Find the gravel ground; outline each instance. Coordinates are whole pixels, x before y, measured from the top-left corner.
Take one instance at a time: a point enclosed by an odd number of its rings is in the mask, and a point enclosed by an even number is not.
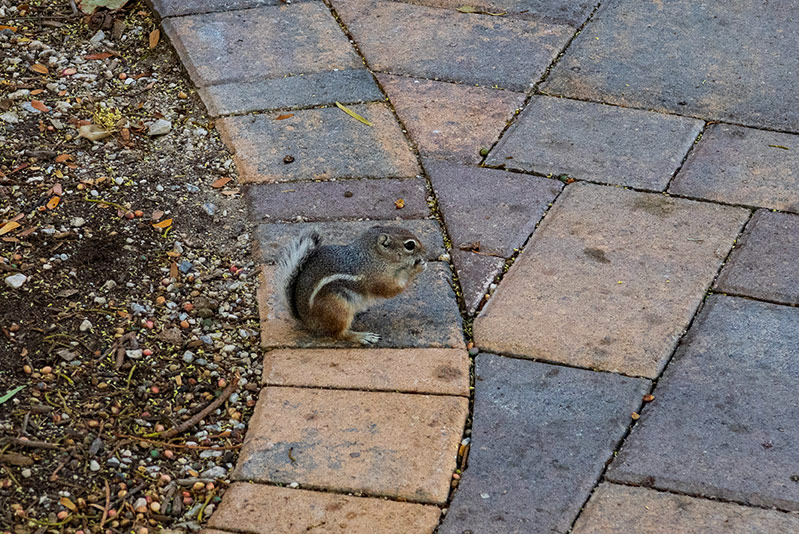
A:
[[[74,14],[68,1],[18,3],[0,1],[0,238],[0,532],[28,533],[157,532],[161,527],[198,531],[223,495],[256,398],[261,367],[251,232],[233,164],[167,41],[159,40],[157,20],[143,3],[131,2],[122,9],[88,18]],[[224,402],[187,430],[178,427],[222,395]]]

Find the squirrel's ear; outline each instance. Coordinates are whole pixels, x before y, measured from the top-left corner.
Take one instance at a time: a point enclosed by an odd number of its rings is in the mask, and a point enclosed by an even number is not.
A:
[[[391,240],[389,235],[385,233],[381,233],[378,237],[378,244],[383,245],[381,246],[388,247],[390,244]]]

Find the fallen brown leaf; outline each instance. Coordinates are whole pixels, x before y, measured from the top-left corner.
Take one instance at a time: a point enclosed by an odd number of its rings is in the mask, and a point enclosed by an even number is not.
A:
[[[9,221],[0,227],[0,236],[10,232],[17,228],[21,226],[19,222],[13,221]]]
[[[154,223],[152,226],[156,228],[162,229],[171,226],[173,219],[169,218],[171,219],[166,219],[157,223]]]
[[[50,110],[42,101],[38,100],[32,100],[31,102],[31,106],[36,109],[44,113],[48,113]]]
[[[35,72],[42,74],[49,74],[49,70],[45,65],[38,63],[34,64],[29,68]]]
[[[112,57],[113,54],[106,52],[102,52],[104,53],[95,53],[84,56],[84,59],[89,60],[99,60],[106,59]]]
[[[156,29],[149,33],[149,48],[152,49],[156,47],[160,39],[160,29]]]
[[[213,182],[211,185],[214,188],[221,188],[223,187],[233,179],[230,177],[222,177]]]
[[[55,161],[58,163],[62,163],[74,159],[72,155],[68,154],[60,154],[56,156]]]
[[[283,114],[279,115],[274,119],[276,120],[284,120],[292,117],[295,115],[292,113],[286,113],[288,114]]]

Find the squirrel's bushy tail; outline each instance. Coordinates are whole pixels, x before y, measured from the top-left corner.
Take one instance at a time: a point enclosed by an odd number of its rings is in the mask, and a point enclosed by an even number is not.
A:
[[[279,292],[285,304],[295,318],[300,319],[294,297],[297,278],[303,266],[308,259],[319,247],[321,243],[321,236],[315,231],[306,231],[287,245],[278,261],[275,277],[275,290]]]

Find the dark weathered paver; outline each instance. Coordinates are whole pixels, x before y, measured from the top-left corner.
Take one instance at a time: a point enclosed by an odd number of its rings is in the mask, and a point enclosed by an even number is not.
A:
[[[322,3],[309,1],[288,5],[270,6],[243,10],[164,19],[163,26],[193,81],[198,87],[232,82],[247,81],[326,71],[363,68],[362,62],[328,10]]]
[[[479,163],[482,159],[480,150],[493,145],[508,122],[524,102],[525,94],[466,85],[415,79],[401,76],[377,75],[403,124],[408,130],[423,156],[473,163]]]
[[[268,113],[263,115],[228,117],[215,121],[224,141],[233,152],[242,180],[246,182],[268,182],[359,177],[414,177],[419,171],[415,157],[393,115],[385,104],[351,105],[352,110],[373,123],[371,127],[355,119],[336,107],[295,111],[291,117],[281,120],[275,120],[286,113]],[[287,155],[294,159],[286,164]]]
[[[455,295],[451,287],[449,265],[436,262],[428,265],[427,270],[419,275],[411,287],[394,299],[379,303],[356,317],[352,326],[353,330],[374,332],[382,336],[377,347],[443,347],[460,348],[465,346],[462,330],[462,322]],[[259,299],[262,345],[267,348],[294,347],[351,347],[354,345],[313,336],[299,328],[275,294],[272,282],[273,268],[266,265],[259,289]]]
[[[733,293],[795,305],[799,305],[799,216],[758,210],[754,216],[728,263],[721,272],[716,284],[716,291]]]
[[[436,506],[391,501],[380,499],[348,496],[324,492],[310,491],[259,484],[235,483],[226,491],[224,500],[209,521],[209,526],[228,530],[232,529],[255,534],[306,534],[315,530],[329,534],[431,534],[437,525],[440,511]]]
[[[799,92],[799,34],[796,30],[796,5],[790,0],[730,3],[722,2],[701,3],[688,0],[642,2],[638,0],[623,0],[604,4],[551,73],[542,90],[548,93],[709,118],[799,132],[799,108],[790,96]]]
[[[434,160],[424,160],[423,164],[429,176],[436,194],[439,206],[455,248],[465,247],[489,254],[505,257],[512,255],[515,248],[521,247],[532,232],[552,201],[563,187],[561,182],[544,178],[462,165]]]
[[[412,232],[421,241],[425,248],[427,261],[435,261],[446,252],[441,234],[439,223],[434,220],[427,220],[391,221],[333,221],[321,223],[286,223],[264,224],[258,225],[255,236],[260,260],[264,263],[270,264],[275,263],[283,248],[294,238],[300,235],[303,231],[313,229],[317,230],[323,238],[323,243],[330,244],[346,244],[351,242],[369,228],[375,225],[384,225],[399,226]]]
[[[710,126],[669,188],[669,192],[682,195],[729,203],[766,207],[799,213],[799,136],[719,124]]]
[[[573,534],[619,534],[623,533],[650,534],[708,534],[713,533],[736,534],[767,534],[799,532],[799,517],[778,511],[768,510],[655,491],[645,488],[603,483],[598,486],[572,530]]]
[[[426,503],[442,503],[446,501],[460,441],[468,410],[468,398],[452,396],[274,387],[266,387],[260,395],[234,476],[235,480],[249,480],[287,484],[294,482],[313,487],[399,498]]]
[[[162,18],[195,14],[237,10],[264,6],[279,5],[281,0],[145,0]]]
[[[483,85],[523,91],[537,81],[574,32],[570,26],[499,17],[479,16],[450,10],[378,0],[335,0],[333,4],[342,20],[355,39],[371,68],[377,71],[418,77]]]
[[[469,396],[469,360],[467,352],[461,349],[278,349],[267,353],[264,358],[264,370],[263,383],[267,385],[313,387],[418,393],[430,393],[465,396]]]
[[[475,376],[475,397],[471,447],[469,463],[440,530],[440,534],[461,534],[465,532],[501,534],[548,534],[567,531],[630,422],[630,415],[638,406],[649,384],[646,380],[482,354],[477,357]]]
[[[246,188],[251,217],[260,222],[296,221],[300,219],[307,221],[326,221],[336,219],[355,219],[364,218],[386,220],[399,218],[410,219],[426,217],[430,214],[424,180],[417,178],[399,180],[393,179],[372,179],[314,182],[256,184]],[[397,208],[397,202],[402,199],[401,208]]]
[[[465,4],[463,0],[407,0],[408,3],[453,9],[461,8],[465,6],[473,7],[477,10],[492,13],[503,13],[502,17],[540,20],[562,24],[569,24],[576,27],[580,26],[586,19],[597,2],[593,0],[476,0]]]
[[[699,120],[599,104],[542,96],[537,96],[532,99],[519,119],[490,154],[486,162],[489,165],[556,175],[566,174],[574,178],[662,191],[682,162],[704,124]]]
[[[655,377],[662,368],[701,301],[749,214],[748,210],[631,191],[620,188],[577,183],[567,187],[474,323],[475,344],[482,349],[566,363],[575,366],[622,372],[629,375]]]
[[[451,253],[454,267],[459,280],[467,313],[472,314],[478,308],[495,277],[502,272],[505,262],[503,258],[454,249]]]
[[[647,408],[606,475],[611,480],[631,483],[791,510],[799,510],[799,425],[799,403],[796,393],[799,380],[799,308],[715,295],[710,298],[654,392],[655,400]]]
[[[384,97],[368,70],[360,69],[316,73],[250,82],[238,82],[199,88],[198,91],[210,114],[216,116],[283,109],[310,107],[335,103],[336,101],[346,104],[382,100]]]

